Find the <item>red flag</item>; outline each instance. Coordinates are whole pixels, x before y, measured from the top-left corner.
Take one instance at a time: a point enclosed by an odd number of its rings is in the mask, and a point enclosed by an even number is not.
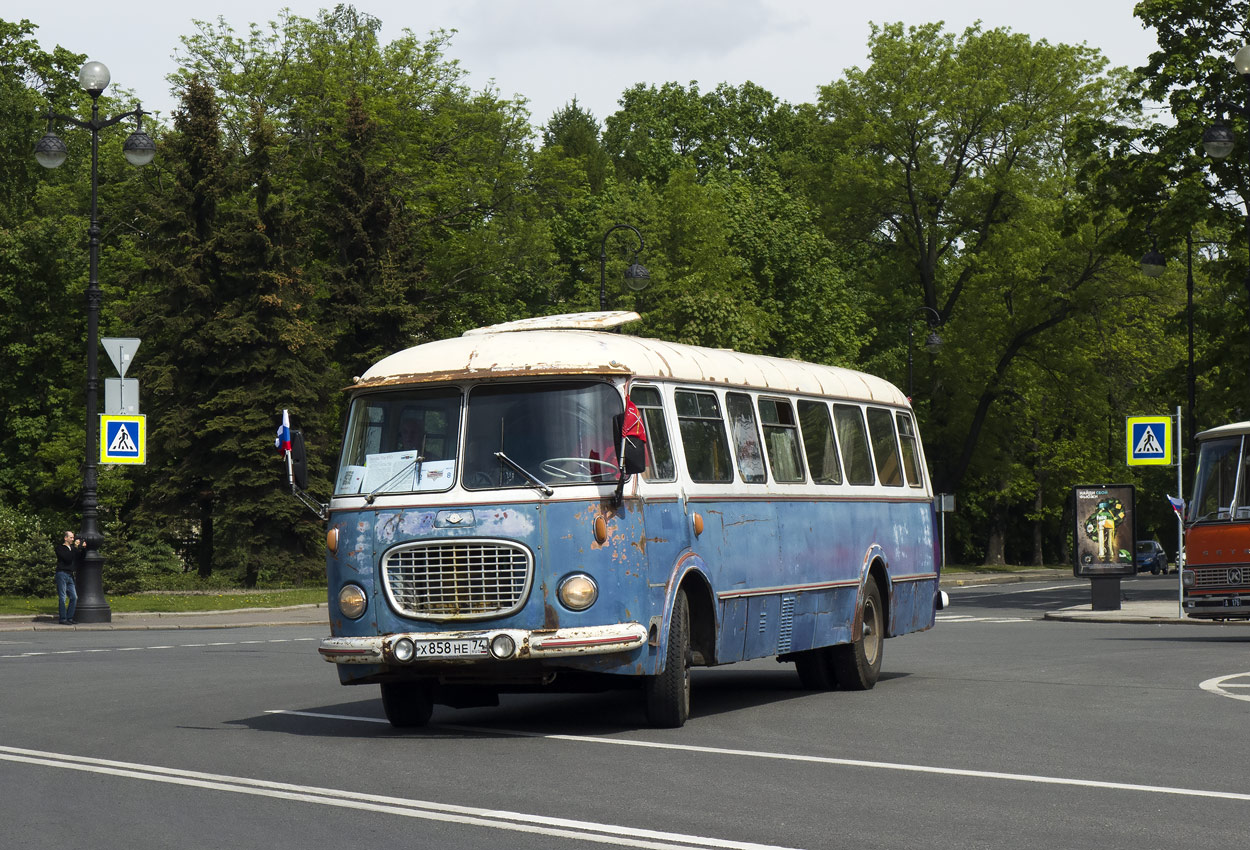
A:
[[[636,438],[645,443],[646,439],[645,427],[639,411],[633,400],[627,397],[626,402],[624,421],[622,431],[622,436]]]
[[[622,456],[624,474],[644,473],[646,466],[646,438],[645,427],[639,411],[633,400],[627,397],[622,426]]]

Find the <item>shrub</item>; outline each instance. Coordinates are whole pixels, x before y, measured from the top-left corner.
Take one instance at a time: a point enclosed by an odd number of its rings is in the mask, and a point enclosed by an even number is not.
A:
[[[56,592],[54,575],[56,561],[53,538],[59,539],[60,531],[45,529],[37,517],[0,504],[0,594],[22,596],[54,596]]]

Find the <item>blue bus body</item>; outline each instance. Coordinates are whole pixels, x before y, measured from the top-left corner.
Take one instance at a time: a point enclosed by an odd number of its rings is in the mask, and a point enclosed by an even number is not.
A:
[[[424,724],[432,704],[488,704],[499,691],[642,684],[653,724],[680,726],[689,711],[689,668],[771,657],[794,661],[811,687],[871,687],[880,668],[880,640],[931,628],[939,605],[939,552],[932,495],[909,405],[892,385],[844,370],[855,390],[829,387],[831,368],[703,350],[601,332],[505,328],[447,345],[418,346],[397,362],[382,361],[353,388],[353,412],[327,529],[330,635],[319,648],[346,684],[380,684],[388,718],[398,726]],[[623,481],[613,447],[587,450],[606,428],[615,443],[622,414],[637,400],[647,425],[647,469]],[[411,414],[423,428],[420,447],[403,454],[400,419]],[[825,376],[819,389],[803,378],[785,382],[786,370],[801,368]],[[756,377],[742,363],[776,370],[782,378]],[[732,356],[722,377],[712,366]],[[706,362],[674,366],[683,356]],[[637,350],[660,353],[648,361]]]

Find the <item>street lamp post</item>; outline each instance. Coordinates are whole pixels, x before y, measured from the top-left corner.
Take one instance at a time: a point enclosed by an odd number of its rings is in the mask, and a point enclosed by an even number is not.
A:
[[[914,394],[913,379],[913,354],[914,316],[923,313],[930,330],[925,342],[925,349],[932,354],[937,352],[943,343],[935,328],[941,324],[941,318],[935,309],[925,306],[920,306],[912,313],[908,323],[907,366],[907,396],[910,401]]]
[[[1196,432],[1194,342],[1194,312],[1193,301],[1194,285],[1192,256],[1194,242],[1191,233],[1186,233],[1186,279],[1187,299],[1186,316],[1188,343],[1187,382],[1187,438],[1192,449],[1193,437]],[[1152,241],[1151,249],[1143,256],[1140,262],[1141,271],[1148,277],[1156,278],[1162,275],[1165,269],[1165,257],[1159,251],[1153,234],[1149,234]]]
[[[43,167],[56,168],[67,158],[67,146],[52,130],[57,121],[91,132],[89,248],[89,277],[86,295],[87,323],[86,428],[86,454],[83,481],[81,539],[86,543],[83,563],[79,571],[79,598],[76,619],[85,623],[111,622],[111,611],[102,589],[103,558],[100,553],[103,536],[98,526],[97,463],[99,452],[98,379],[98,351],[99,313],[102,295],[98,279],[100,230],[98,220],[98,151],[100,131],[131,117],[135,118],[137,127],[124,142],[123,151],[128,162],[140,167],[151,162],[155,154],[155,143],[142,129],[143,111],[139,108],[105,119],[99,117],[99,99],[110,82],[110,72],[102,62],[88,61],[79,72],[79,84],[92,98],[91,120],[85,121],[48,111],[48,132],[36,144],[35,157]]]
[[[645,288],[649,282],[649,273],[647,269],[637,262],[637,256],[645,247],[642,236],[638,229],[628,224],[617,224],[608,229],[601,241],[601,253],[600,257],[601,275],[601,281],[599,297],[601,311],[607,311],[606,278],[606,243],[609,235],[613,232],[620,229],[627,229],[633,232],[638,239],[639,245],[634,252],[631,265],[626,269],[624,277],[626,286],[632,290],[639,291]]]

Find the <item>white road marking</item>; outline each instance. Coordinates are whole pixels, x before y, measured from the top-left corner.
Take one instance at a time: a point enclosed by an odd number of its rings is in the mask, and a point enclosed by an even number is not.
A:
[[[940,623],[963,623],[976,622],[999,623],[1034,622],[1031,618],[1008,617],[1002,618],[980,617],[961,615],[937,615],[936,620]]]
[[[724,848],[728,850],[788,850],[776,846],[523,813],[470,807],[419,800],[360,793],[346,790],[301,785],[41,751],[0,746],[0,760],[220,791],[281,799],[416,818],[573,839],[585,842],[662,850],[700,850],[704,848]]]
[[[675,751],[772,760],[801,762],[904,772],[1039,784],[1151,793],[1190,797],[1250,801],[1250,793],[1219,791],[1096,780],[966,769],[784,753],[677,744],[629,739],[540,733],[485,727],[475,727],[450,724],[431,724],[431,728],[445,729],[486,735],[490,734]],[[372,723],[387,722],[379,718],[311,713],[292,710],[269,710],[264,713],[315,717]]]
[[[1250,688],[1250,672],[1243,672],[1209,679],[1200,683],[1199,687],[1204,690],[1217,695],[1239,700],[1250,701],[1250,694],[1231,693],[1228,689]],[[1227,680],[1244,678],[1248,681],[1242,683],[1231,683]]]
[[[304,642],[317,641],[321,638],[296,638],[261,640],[203,643],[193,643],[174,645],[152,645],[108,648],[89,648],[53,651],[32,651],[9,654],[0,654],[0,659],[17,659],[51,655],[68,655],[93,653],[125,652],[155,650],[163,650],[179,648],[198,648],[245,645],[268,643]]]

